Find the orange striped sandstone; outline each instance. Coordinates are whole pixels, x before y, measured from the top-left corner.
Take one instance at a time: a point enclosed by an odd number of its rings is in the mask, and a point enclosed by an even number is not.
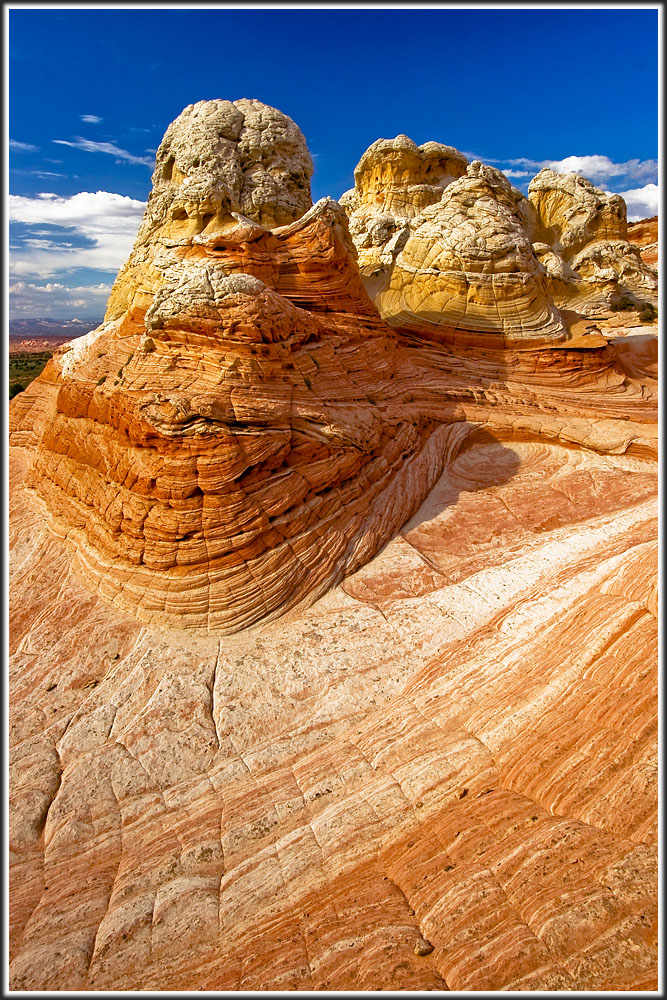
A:
[[[384,325],[359,280],[344,217],[334,202],[298,205],[296,221],[222,218],[245,188],[228,183],[202,231],[205,186],[190,193],[191,233],[168,249],[171,263],[152,272],[156,244],[148,240],[102,329],[70,346],[11,407],[10,613],[11,983],[13,989],[354,989],[650,989],[656,986],[655,642],[656,638],[656,388],[651,355],[629,335],[624,353],[595,337],[550,350],[503,350],[403,336]],[[252,111],[278,124],[277,111]]]

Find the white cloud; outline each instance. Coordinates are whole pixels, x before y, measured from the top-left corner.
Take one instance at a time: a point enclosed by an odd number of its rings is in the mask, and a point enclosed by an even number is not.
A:
[[[39,150],[39,147],[31,144],[18,141],[10,138],[8,142],[9,149],[18,152],[35,152]]]
[[[503,172],[507,178],[519,178],[532,177],[532,173],[529,171],[523,170],[505,169]]]
[[[604,182],[613,177],[626,178],[631,181],[648,181],[657,178],[658,161],[654,159],[642,160],[636,158],[617,163],[604,154],[591,154],[589,155],[571,155],[559,160],[534,160],[526,157],[504,160],[493,160],[494,163],[507,163],[512,167],[527,168],[536,172],[547,167],[557,173],[579,173],[594,182]],[[508,171],[504,171],[509,176],[513,175]]]
[[[80,115],[81,120],[87,123],[97,124],[102,122],[103,120],[102,118],[95,115],[89,114]]]
[[[115,156],[119,160],[124,160],[131,163],[147,166],[152,168],[155,164],[152,158],[137,156],[119,147],[115,143],[105,142],[98,142],[86,139],[82,137],[75,137],[74,141],[55,139],[51,141],[55,143],[90,152],[100,152]]]
[[[643,187],[617,192],[626,201],[628,220],[633,222],[652,217],[658,214],[659,206],[659,189],[657,184],[649,183]],[[606,194],[612,194],[608,190]]]
[[[47,245],[34,246],[24,245],[10,254],[10,275],[15,276],[46,278],[57,276],[76,268],[87,268],[116,272],[129,255],[145,208],[145,203],[128,197],[103,191],[93,192],[82,192],[70,197],[61,197],[49,192],[41,193],[34,198],[10,195],[7,200],[9,221],[33,225],[50,224],[73,229],[73,233],[93,241],[88,247],[71,247],[51,239],[44,241]]]
[[[100,283],[90,286],[79,286],[71,287],[59,282],[49,282],[45,284],[30,283],[22,281],[14,281],[9,286],[10,318],[14,319],[45,316],[64,319],[72,318],[74,309],[99,319],[103,315],[111,288],[110,284]]]
[[[644,180],[657,175],[657,160],[650,160],[642,161],[634,159],[619,163],[615,163],[607,156],[598,154],[586,156],[571,156],[559,161],[552,161],[549,165],[551,169],[559,173],[579,173],[593,181],[603,181],[612,177],[626,177],[633,180]]]

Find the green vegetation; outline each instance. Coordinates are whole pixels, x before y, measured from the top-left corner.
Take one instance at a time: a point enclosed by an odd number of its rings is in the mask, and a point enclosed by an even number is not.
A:
[[[650,303],[643,303],[639,314],[639,318],[642,323],[651,324],[657,320],[657,309]]]
[[[9,354],[9,398],[11,399],[26,388],[34,378],[40,374],[52,356],[52,352],[45,351],[33,353],[21,353]]]
[[[657,317],[657,310],[651,303],[645,302],[638,302],[627,296],[622,296],[610,305],[610,310],[614,312],[624,311],[637,310],[639,319],[643,323],[652,323],[656,321]]]
[[[610,309],[614,312],[632,310],[636,309],[636,304],[632,299],[627,296],[622,296],[610,305]]]

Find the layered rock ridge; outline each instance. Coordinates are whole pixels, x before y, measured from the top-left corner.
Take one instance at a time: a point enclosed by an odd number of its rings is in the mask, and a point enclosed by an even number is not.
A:
[[[432,303],[425,324],[388,326],[364,286],[343,208],[329,198],[311,206],[307,181],[311,165],[304,138],[289,118],[254,101],[213,101],[191,106],[170,126],[158,153],[153,192],[129,262],[118,276],[103,326],[62,349],[12,413],[14,443],[38,445],[26,483],[43,502],[53,529],[72,545],[77,571],[108,600],[144,621],[215,633],[234,632],[313,600],[366,562],[412,514],[467,435],[481,423],[502,435],[544,435],[611,452],[655,453],[655,393],[632,368],[622,369],[602,337],[586,350],[524,350],[533,337],[558,344],[565,333],[545,292],[520,220],[530,209],[498,171],[478,163],[467,166],[451,147],[399,143],[380,168],[375,149],[359,173],[378,199],[385,183],[390,207],[416,197],[415,242],[451,264],[450,301],[466,299],[470,326],[463,352],[440,340],[439,296],[431,296],[424,269],[403,267],[405,294]],[[485,289],[511,285],[520,351],[484,351],[491,300],[482,305]],[[467,296],[473,266],[479,278],[478,296]],[[515,323],[496,310],[496,325]]]

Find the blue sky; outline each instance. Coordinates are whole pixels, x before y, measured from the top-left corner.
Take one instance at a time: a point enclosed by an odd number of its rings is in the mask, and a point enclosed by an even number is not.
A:
[[[505,9],[412,7],[258,9],[229,7],[124,9],[115,4],[107,9],[7,9],[9,72],[9,269],[10,317],[101,318],[114,276],[130,251],[149,191],[155,151],[168,124],[190,103],[209,98],[256,98],[290,115],[302,129],[314,158],[313,199],[339,196],[353,185],[353,168],[372,141],[405,133],[419,144],[433,138],[502,168],[522,190],[542,166],[583,173],[601,188],[625,194],[631,218],[657,213],[658,97],[658,10],[627,7]]]

